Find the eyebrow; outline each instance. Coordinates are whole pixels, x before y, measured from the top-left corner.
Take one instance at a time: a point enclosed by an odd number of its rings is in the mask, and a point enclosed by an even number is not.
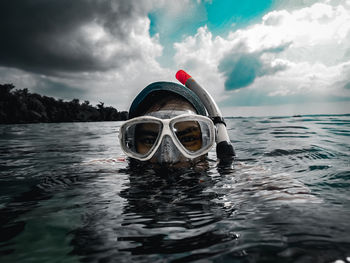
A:
[[[150,135],[156,137],[158,136],[158,132],[155,132],[147,130],[140,130],[136,133],[142,136],[146,135]]]
[[[197,127],[192,127],[185,129],[186,130],[176,132],[177,135],[179,136],[186,135],[184,134],[190,133],[195,130],[199,130],[199,128]]]

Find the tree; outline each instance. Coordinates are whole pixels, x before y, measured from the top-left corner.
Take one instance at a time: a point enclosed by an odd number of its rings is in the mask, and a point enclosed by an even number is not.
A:
[[[98,109],[101,110],[104,108],[104,103],[103,102],[99,102],[99,104],[97,104]]]
[[[12,84],[0,84],[0,95],[5,96],[9,94],[10,94],[11,90],[15,88],[16,87]]]
[[[52,97],[42,96],[38,94],[29,92],[28,89],[20,89],[12,90],[16,87],[12,84],[0,84],[0,123],[18,123],[53,122],[95,121],[112,121],[123,120],[127,118],[126,115],[119,112],[114,107],[105,107],[103,102],[99,102],[99,104],[95,106],[90,105],[90,102],[86,99],[81,105],[79,99],[74,99],[68,102],[66,102],[61,99],[56,100],[56,99]]]

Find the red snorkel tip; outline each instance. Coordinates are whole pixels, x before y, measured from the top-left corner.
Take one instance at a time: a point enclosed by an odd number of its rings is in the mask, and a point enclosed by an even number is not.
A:
[[[180,81],[184,86],[186,82],[190,77],[191,79],[191,76],[183,70],[179,70],[176,74],[175,76],[178,81]]]

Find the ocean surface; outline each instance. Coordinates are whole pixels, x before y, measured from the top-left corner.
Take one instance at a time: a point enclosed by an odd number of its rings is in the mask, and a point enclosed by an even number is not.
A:
[[[119,122],[0,125],[0,262],[227,262],[350,262],[350,115],[321,115],[323,116],[226,118],[230,137],[237,153],[237,160],[231,166],[219,166],[216,160],[215,148],[210,152],[206,164],[193,169],[160,170],[134,164],[125,159],[118,142]]]

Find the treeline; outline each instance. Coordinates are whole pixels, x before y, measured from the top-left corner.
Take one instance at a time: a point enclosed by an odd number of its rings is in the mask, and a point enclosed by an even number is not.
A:
[[[67,102],[61,99],[57,100],[54,98],[28,92],[28,89],[13,89],[16,87],[11,84],[0,84],[0,123],[3,124],[26,123],[49,122],[79,122],[102,121],[114,121],[125,120],[129,117],[127,111],[118,112],[114,107],[105,107],[102,102],[95,106],[90,105],[90,101],[85,101],[81,103],[77,98]]]

